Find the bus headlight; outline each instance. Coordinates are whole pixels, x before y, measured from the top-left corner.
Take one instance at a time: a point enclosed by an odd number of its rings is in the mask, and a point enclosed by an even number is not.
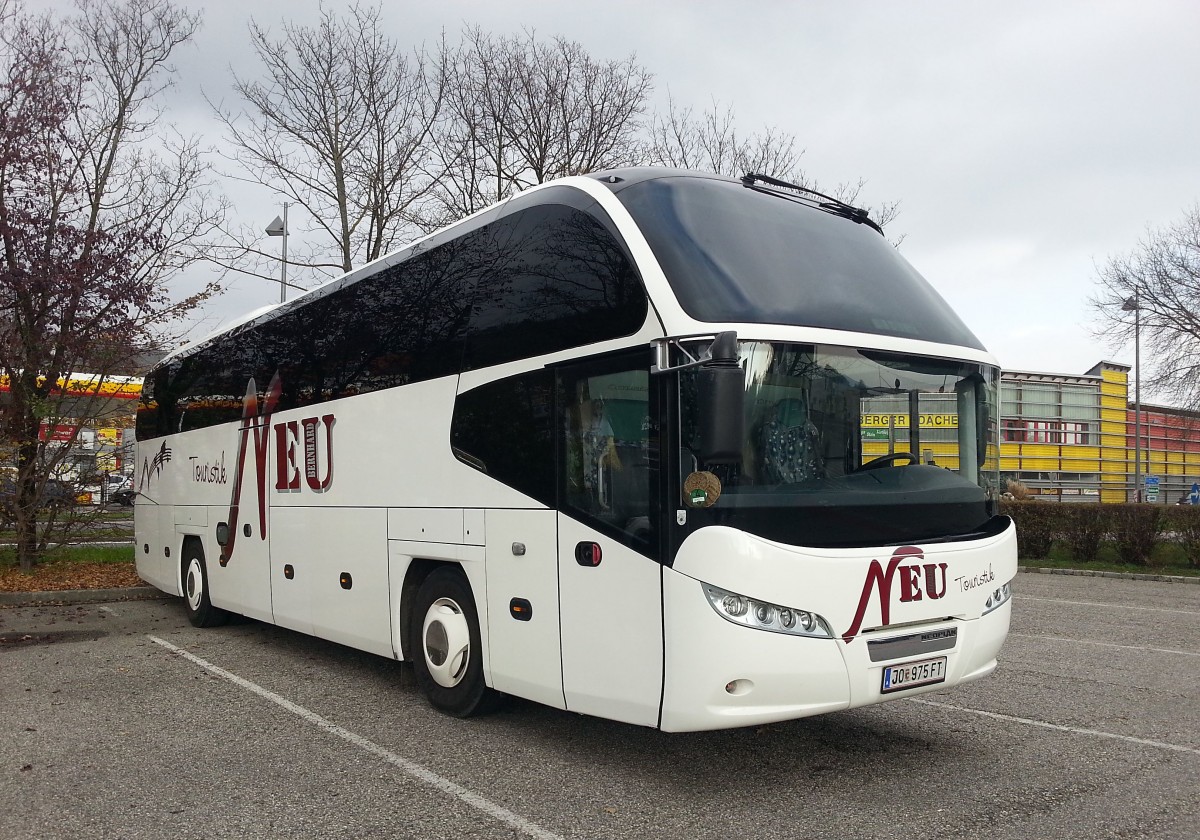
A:
[[[833,634],[825,620],[814,613],[787,606],[782,606],[749,598],[705,583],[703,588],[711,605],[718,615],[733,623],[752,628],[787,634],[820,638],[832,638]]]
[[[1004,584],[996,589],[989,597],[985,605],[982,615],[986,615],[998,608],[1011,599],[1012,595],[1011,582]]]

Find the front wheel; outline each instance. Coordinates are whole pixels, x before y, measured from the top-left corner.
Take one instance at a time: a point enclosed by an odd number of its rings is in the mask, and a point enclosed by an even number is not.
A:
[[[182,561],[184,598],[190,623],[197,627],[213,627],[222,625],[228,621],[230,615],[227,611],[213,606],[209,597],[207,574],[202,547],[190,541],[184,548]]]
[[[434,707],[455,717],[466,717],[491,711],[497,706],[502,696],[486,686],[482,672],[481,637],[473,595],[465,575],[456,567],[442,567],[432,572],[419,587],[415,600],[410,638],[412,642],[414,670],[418,687]]]

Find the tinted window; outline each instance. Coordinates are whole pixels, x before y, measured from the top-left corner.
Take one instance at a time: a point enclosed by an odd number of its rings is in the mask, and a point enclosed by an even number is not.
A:
[[[278,369],[283,385],[280,408],[291,408],[458,373],[469,312],[469,297],[466,291],[474,279],[473,245],[477,244],[478,232],[405,261],[320,298],[303,307],[265,324],[254,337],[261,343],[262,358],[256,364],[268,379]]]
[[[226,388],[223,393],[213,387],[214,372],[205,368],[206,356],[198,355],[175,359],[156,369],[146,378],[137,414],[136,437],[141,440],[237,420],[242,417],[242,401],[246,391],[246,380],[242,379],[241,394]],[[236,353],[231,352],[217,373],[224,373],[237,362]]]
[[[139,440],[239,419],[251,377],[261,402],[272,379],[278,374],[282,389],[276,410],[284,410],[452,374],[477,368],[632,334],[643,324],[649,304],[637,275],[617,238],[595,217],[575,207],[557,204],[525,206],[499,221],[467,231],[370,276],[340,282],[297,301],[288,308],[232,330],[215,342],[153,371],[138,417]],[[546,193],[557,202],[563,189]]]
[[[780,196],[750,189],[737,182],[695,177],[667,177],[633,184],[615,193],[639,224],[686,313],[702,321],[792,324],[904,337],[982,349],[981,345],[935,290],[872,228]]]
[[[561,508],[568,513],[606,531],[639,551],[652,552],[657,512],[658,441],[654,423],[647,358],[639,356],[625,364],[611,360],[559,371],[557,383],[560,420],[558,427],[561,441],[559,471],[562,483]]]
[[[239,419],[250,378],[261,401],[273,377],[279,375],[282,390],[276,410],[285,410],[459,372],[470,311],[470,293],[487,255],[487,235],[479,229],[370,276],[302,300],[297,305],[261,323],[241,326],[192,354],[170,362],[153,372],[139,412],[138,437],[143,439]]]
[[[647,299],[634,268],[616,237],[592,215],[563,204],[534,206],[511,214],[488,227],[493,254],[476,290],[465,369],[473,369],[632,334],[645,322]]]
[[[544,369],[490,383],[459,395],[456,400],[451,432],[451,443],[457,457],[469,465],[549,506],[554,504],[553,375]]]

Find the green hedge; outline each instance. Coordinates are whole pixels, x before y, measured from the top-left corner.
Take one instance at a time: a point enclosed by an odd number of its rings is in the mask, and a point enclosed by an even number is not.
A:
[[[1013,518],[1017,529],[1018,555],[1024,558],[1044,558],[1048,556],[1053,543],[1057,540],[1062,529],[1062,505],[1027,501],[1001,502],[1000,510]]]
[[[1082,563],[1094,562],[1102,545],[1111,545],[1125,564],[1148,566],[1156,546],[1168,542],[1176,544],[1186,554],[1189,566],[1200,569],[1200,507],[1139,504],[1063,503],[1032,501],[1006,501],[1001,503],[1001,511],[1016,521],[1019,554],[1022,558],[1041,559],[1048,557],[1052,546],[1056,544],[1070,553],[1072,560]]]
[[[1194,568],[1200,568],[1200,506],[1174,506],[1164,508],[1162,519],[1162,532],[1169,535],[1172,540],[1181,547],[1186,554],[1190,565]]]
[[[1098,504],[1064,504],[1063,537],[1073,559],[1083,563],[1093,562],[1097,560],[1097,554],[1102,543],[1112,530],[1113,520],[1112,512],[1105,510],[1106,505]]]

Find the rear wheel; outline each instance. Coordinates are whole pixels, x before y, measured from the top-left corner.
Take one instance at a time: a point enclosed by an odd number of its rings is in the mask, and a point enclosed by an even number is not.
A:
[[[486,686],[482,672],[481,637],[474,599],[467,578],[458,567],[442,567],[432,572],[421,585],[415,598],[410,638],[413,642],[414,671],[419,688],[434,707],[452,716],[465,717],[492,711],[504,696]]]
[[[229,612],[213,606],[209,596],[207,574],[202,547],[195,541],[189,540],[184,547],[182,561],[184,598],[190,623],[198,627],[211,627],[223,625],[229,618]]]

